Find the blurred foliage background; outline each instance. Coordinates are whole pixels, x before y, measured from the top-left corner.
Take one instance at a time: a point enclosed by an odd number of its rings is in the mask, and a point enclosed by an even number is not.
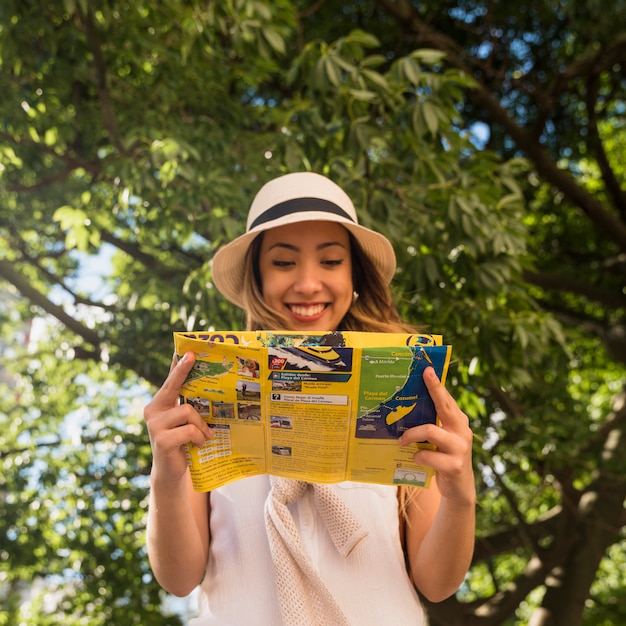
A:
[[[470,417],[474,431],[479,503],[476,553],[471,573],[455,597],[429,608],[432,625],[614,625],[626,623],[625,463],[626,283],[625,89],[626,5],[619,0],[608,9],[594,0],[499,3],[470,0],[275,1],[5,0],[0,7],[0,332],[2,367],[0,402],[0,624],[126,624],[161,625],[181,623],[151,576],[143,545],[150,453],[141,415],[143,405],[167,374],[174,330],[242,327],[243,315],[220,298],[211,282],[211,257],[220,245],[243,231],[249,200],[265,181],[284,172],[309,169],[326,173],[350,193],[365,224],[390,236],[398,254],[395,296],[405,317],[443,333],[455,350],[448,386]]]

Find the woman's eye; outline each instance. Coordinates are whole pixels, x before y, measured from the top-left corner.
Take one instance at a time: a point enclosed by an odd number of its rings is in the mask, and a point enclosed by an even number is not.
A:
[[[344,260],[342,259],[330,259],[322,261],[323,266],[324,265],[333,267],[334,266],[338,266],[342,264],[343,264]]]
[[[287,267],[293,264],[293,262],[291,261],[277,260],[273,260],[271,264],[275,267],[282,268]]]

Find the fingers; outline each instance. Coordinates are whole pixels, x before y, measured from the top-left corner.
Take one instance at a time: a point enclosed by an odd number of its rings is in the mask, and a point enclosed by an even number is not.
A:
[[[404,432],[398,441],[401,446],[405,446],[414,443],[420,443],[427,442],[437,448],[440,452],[453,453],[460,448],[465,449],[472,440],[472,434],[468,427],[466,432],[462,433],[451,432],[442,427],[432,424],[424,424],[412,428]]]
[[[424,372],[423,378],[434,404],[441,425],[431,424],[424,424],[405,431],[398,441],[401,446],[427,441],[435,446],[436,450],[422,449],[415,452],[414,462],[429,466],[437,471],[446,493],[458,498],[467,496],[473,486],[472,449],[473,435],[469,425],[469,421],[452,396],[439,381],[433,368],[429,367]]]
[[[461,411],[453,397],[441,383],[435,372],[434,368],[429,367],[424,371],[423,378],[435,406],[436,411],[442,426],[449,430],[458,430],[462,432],[466,431],[469,421],[466,415]]]
[[[181,388],[195,362],[195,356],[193,352],[186,352],[181,359],[176,362],[176,355],[173,356],[169,374],[162,386],[155,395],[151,403],[154,407],[168,407],[177,404]]]
[[[190,444],[200,448],[204,446],[207,440],[212,438],[214,433],[195,408],[190,404],[180,403],[179,399],[182,387],[195,362],[195,354],[188,352],[179,360],[173,356],[168,377],[149,403],[144,407],[144,414],[153,454],[152,473],[171,480],[179,481],[189,469],[185,445]]]
[[[168,375],[171,374],[171,373],[176,366],[178,364],[179,360],[175,351],[172,356],[172,358]]]
[[[200,448],[207,439],[213,437],[213,432],[200,415],[190,404],[179,404],[179,398],[182,386],[195,362],[195,356],[193,352],[187,352],[179,361],[174,354],[168,377],[144,410],[144,416],[153,445],[158,448],[175,449],[186,443],[191,442]]]
[[[423,378],[435,406],[436,413],[440,423],[441,427],[434,424],[426,424],[409,429],[399,438],[399,443],[404,446],[410,443],[427,441],[435,445],[444,447],[449,438],[448,434],[453,433],[471,442],[472,433],[469,427],[469,419],[461,410],[454,399],[441,383],[432,367],[428,367],[424,372]]]
[[[148,416],[148,424],[154,447],[160,450],[170,451],[180,448],[183,444],[192,443],[199,448],[205,444],[206,440],[213,437],[213,432],[195,409],[190,404],[181,404],[173,409],[161,413],[155,414],[152,420]]]

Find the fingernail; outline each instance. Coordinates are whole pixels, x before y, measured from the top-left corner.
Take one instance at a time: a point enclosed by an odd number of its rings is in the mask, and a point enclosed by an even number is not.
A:
[[[188,353],[185,353],[179,361],[178,363],[179,365],[185,363],[188,359]]]

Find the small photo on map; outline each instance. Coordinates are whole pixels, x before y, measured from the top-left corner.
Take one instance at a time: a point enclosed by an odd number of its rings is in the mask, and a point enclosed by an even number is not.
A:
[[[302,380],[272,380],[272,390],[276,391],[295,392],[302,392]]]
[[[268,366],[269,370],[326,372],[345,371],[351,371],[353,351],[351,348],[346,348],[300,344],[296,346],[275,347],[271,346],[268,349]]]
[[[271,428],[290,429],[293,427],[292,422],[292,417],[272,416],[270,418],[270,424]]]
[[[414,469],[398,468],[394,471],[393,484],[404,484],[422,487],[426,485],[427,473],[416,468]]]
[[[214,418],[230,419],[234,419],[235,415],[235,410],[234,403],[218,402],[211,402],[211,416]]]
[[[246,379],[242,380],[238,380],[236,384],[237,399],[244,401],[260,401],[260,383]]]
[[[259,378],[260,374],[259,362],[253,359],[249,358],[245,358],[237,357],[237,371],[238,375],[243,376],[254,378]]]
[[[208,400],[204,398],[195,397],[187,398],[187,403],[191,405],[202,417],[210,415],[210,404]]]
[[[237,406],[238,418],[243,420],[261,421],[261,409],[260,404],[254,404],[238,403]]]
[[[292,454],[292,448],[289,446],[285,446],[273,445],[272,448],[272,454],[280,456],[286,456],[290,457]]]

